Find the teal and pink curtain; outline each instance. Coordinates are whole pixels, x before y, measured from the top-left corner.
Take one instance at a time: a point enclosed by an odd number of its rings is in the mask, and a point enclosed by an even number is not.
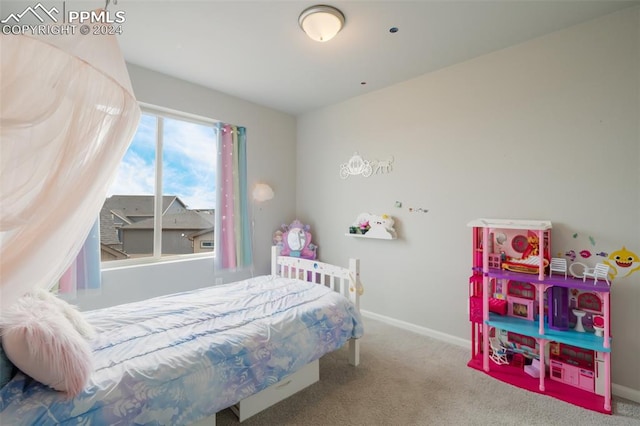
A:
[[[251,233],[248,212],[246,133],[246,128],[220,123],[217,126],[218,163],[217,174],[216,219],[215,236],[216,267],[220,269],[237,269],[250,266],[252,262]]]
[[[78,254],[73,262],[60,279],[58,286],[58,292],[67,295],[67,297],[76,298],[78,291],[99,291],[101,287],[100,256],[100,231],[99,220],[96,220]]]

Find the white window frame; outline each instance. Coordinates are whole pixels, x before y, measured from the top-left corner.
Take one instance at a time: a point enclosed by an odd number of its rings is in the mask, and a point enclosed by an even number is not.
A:
[[[156,136],[155,171],[154,217],[153,254],[150,256],[127,259],[104,261],[101,262],[101,270],[106,270],[124,267],[159,263],[172,262],[179,260],[184,260],[210,257],[215,259],[215,251],[162,256],[162,214],[158,214],[162,209],[162,199],[163,195],[162,180],[162,167],[157,166],[162,163],[163,131],[163,119],[157,120]],[[216,125],[219,121],[189,113],[174,110],[145,103],[139,102],[142,113],[152,114],[160,118],[167,118],[190,122],[201,125],[210,125],[216,133],[217,131]]]

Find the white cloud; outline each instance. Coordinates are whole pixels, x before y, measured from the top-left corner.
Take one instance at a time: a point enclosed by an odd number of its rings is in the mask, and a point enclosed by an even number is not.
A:
[[[145,161],[145,159],[135,154],[127,153],[126,160],[120,163],[117,175],[109,191],[108,196],[115,195],[150,195],[154,194],[155,180],[155,169],[153,163],[150,164]]]
[[[212,127],[167,118],[164,129],[164,164],[163,177],[164,193],[176,193],[191,208],[215,208],[215,192],[216,150],[215,135]]]
[[[191,208],[215,208],[215,196],[216,148],[214,127],[171,119],[165,119],[163,145],[163,193],[169,195],[177,195]],[[154,168],[156,123],[155,117],[144,114],[131,146],[119,168],[117,176],[109,192],[109,196],[115,194],[129,195],[138,194],[154,194],[155,172]]]
[[[166,119],[164,130],[164,156],[175,156],[179,158],[186,158],[192,171],[199,174],[208,175],[215,172],[216,166],[216,150],[215,135],[213,127],[187,122],[182,122],[171,119]]]

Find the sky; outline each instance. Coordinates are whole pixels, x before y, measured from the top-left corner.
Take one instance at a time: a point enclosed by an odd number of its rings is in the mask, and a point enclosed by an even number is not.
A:
[[[213,125],[205,125],[168,118],[164,118],[163,159],[163,195],[176,195],[191,209],[215,209],[216,142]],[[119,167],[117,175],[107,195],[153,195],[155,182],[156,116],[143,113],[136,133],[128,150]]]

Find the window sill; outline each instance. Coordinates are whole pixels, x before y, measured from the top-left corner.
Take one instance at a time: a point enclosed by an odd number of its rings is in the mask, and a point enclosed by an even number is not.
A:
[[[182,262],[208,258],[215,259],[215,254],[211,252],[208,253],[189,254],[165,256],[157,258],[158,257],[149,257],[101,262],[101,270],[111,270],[150,265],[168,263]]]

